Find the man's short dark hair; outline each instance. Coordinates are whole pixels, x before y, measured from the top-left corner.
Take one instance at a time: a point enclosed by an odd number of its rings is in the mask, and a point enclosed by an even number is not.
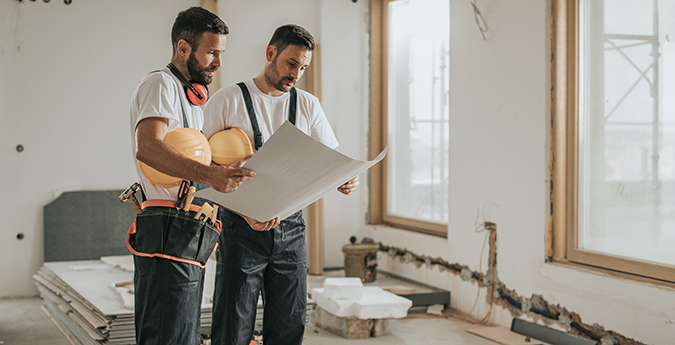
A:
[[[171,37],[174,54],[176,53],[177,43],[182,39],[188,42],[194,49],[198,46],[203,33],[208,32],[219,34],[229,34],[229,29],[225,23],[215,14],[201,7],[192,7],[179,13],[173,25],[171,33]]]
[[[289,45],[295,45],[307,50],[313,51],[315,46],[314,38],[305,28],[292,24],[287,24],[276,29],[268,45],[275,46],[278,55]]]

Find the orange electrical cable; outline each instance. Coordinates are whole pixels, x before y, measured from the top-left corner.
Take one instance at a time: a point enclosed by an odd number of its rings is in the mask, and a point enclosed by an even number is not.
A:
[[[489,289],[490,297],[489,308],[487,314],[481,319],[477,321],[470,319],[480,297],[480,287],[482,279],[478,283],[479,286],[477,292],[476,298],[472,307],[468,314],[464,315],[464,316],[452,314],[451,316],[461,320],[476,324],[485,324],[489,319],[491,315],[494,303],[496,254],[496,229],[492,227],[488,227],[486,228],[489,232],[484,239],[481,251],[478,271],[482,272],[482,264],[485,246],[485,245],[489,236],[490,240],[490,260],[491,280]]]

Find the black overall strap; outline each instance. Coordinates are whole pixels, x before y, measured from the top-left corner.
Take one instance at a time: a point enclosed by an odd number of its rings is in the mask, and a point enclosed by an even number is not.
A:
[[[262,135],[259,128],[254,108],[253,107],[252,100],[248,89],[244,83],[241,82],[237,84],[242,91],[247,110],[254,134],[255,148],[256,151],[263,145],[262,140]],[[293,87],[290,92],[289,117],[289,121],[295,126],[297,103],[297,90]]]
[[[189,187],[193,185],[193,181],[183,180],[182,179],[179,190],[177,194],[176,205],[175,203],[176,208],[182,208],[188,194]],[[183,128],[189,128],[188,123],[184,108],[181,100],[179,98],[179,102],[181,107],[183,122]]]
[[[246,106],[247,110],[254,134],[255,148],[256,152],[262,145],[262,135],[259,129],[258,123],[256,117],[255,111],[253,107],[252,100],[248,89],[244,83],[241,82],[237,84],[242,91],[243,96]]]
[[[182,100],[179,99],[179,100],[181,107],[183,122],[183,128],[188,128],[189,126],[189,124],[186,115],[183,105]]]
[[[296,115],[297,93],[295,87],[292,87],[290,91],[290,95],[289,114],[289,121],[294,125],[295,125]]]
[[[188,194],[189,187],[193,185],[193,181],[183,180],[182,179],[177,196],[176,205],[177,208],[182,208]],[[183,124],[183,128],[189,128],[189,124],[187,119],[185,110],[182,101],[179,95],[179,101],[181,108]]]
[[[207,184],[199,182],[183,180],[180,186],[178,195],[177,204],[177,208],[180,203],[182,205],[187,195],[187,192],[190,186],[195,186],[197,192],[198,191],[209,187]],[[186,115],[182,101],[179,99],[181,106],[182,115],[183,119],[183,128],[189,128],[189,124]],[[199,131],[203,134],[203,131]]]

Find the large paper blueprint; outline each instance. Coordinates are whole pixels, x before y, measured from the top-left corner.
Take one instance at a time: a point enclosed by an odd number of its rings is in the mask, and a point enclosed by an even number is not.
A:
[[[373,161],[354,160],[324,145],[308,136],[294,126],[287,120],[267,141],[243,167],[255,171],[256,175],[253,180],[243,183],[234,193],[222,193],[210,188],[193,193],[194,196],[205,198],[236,212],[260,221],[265,221],[278,217],[283,219],[300,210],[322,197],[327,193],[365,171],[383,159],[387,151],[386,147]]]

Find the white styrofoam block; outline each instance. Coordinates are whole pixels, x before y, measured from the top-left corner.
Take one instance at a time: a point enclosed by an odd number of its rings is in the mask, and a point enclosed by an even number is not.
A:
[[[357,300],[361,298],[362,296],[363,285],[360,278],[326,278],[324,281],[324,294],[327,298],[338,299],[350,299]]]
[[[319,307],[336,316],[341,317],[348,317],[353,316],[362,319],[401,318],[406,316],[408,310],[412,305],[412,301],[383,290],[378,287],[364,287],[362,296],[359,300],[337,299],[333,299],[326,297],[324,288],[316,288],[312,289],[312,297],[316,302]]]
[[[357,300],[339,299],[333,299],[326,297],[324,288],[312,288],[312,299],[314,299],[319,307],[332,314],[339,317],[354,316],[355,312],[354,307]]]
[[[406,316],[409,308],[412,307],[412,301],[406,298],[398,296],[392,293],[385,291],[378,287],[366,287],[363,292],[363,296],[360,300],[356,302],[356,314],[355,316],[361,319],[384,318],[401,318]]]

